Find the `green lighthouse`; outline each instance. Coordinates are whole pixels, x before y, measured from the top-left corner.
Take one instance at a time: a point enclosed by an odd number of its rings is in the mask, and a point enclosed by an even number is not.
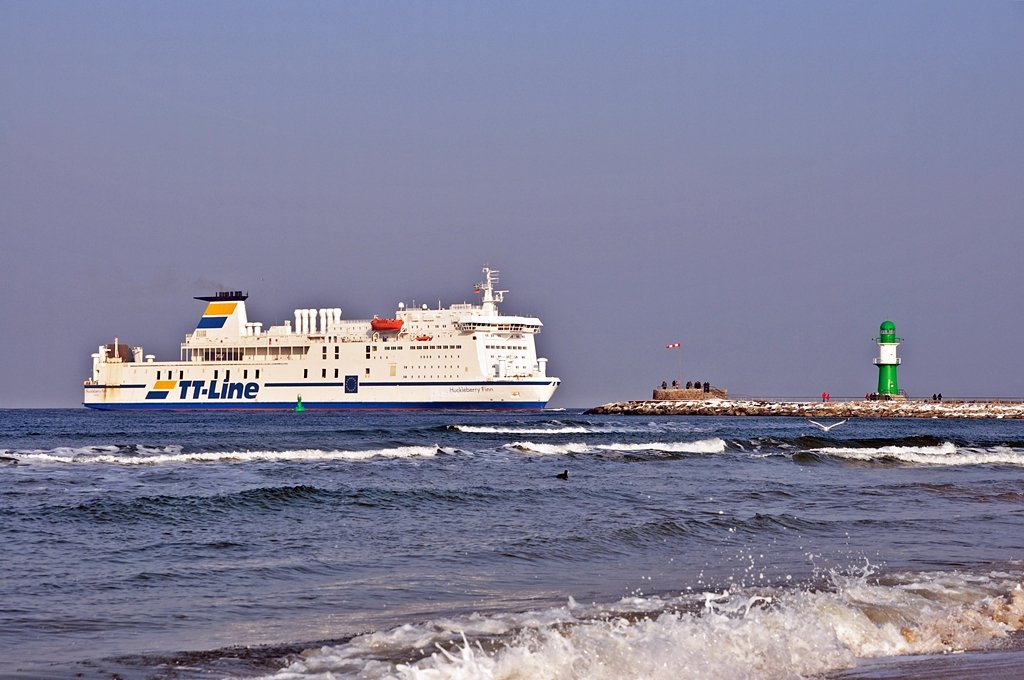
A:
[[[879,368],[877,394],[882,395],[899,395],[899,389],[897,375],[897,369],[901,361],[896,355],[896,351],[901,340],[895,336],[895,325],[892,321],[886,320],[880,326],[877,342],[879,349],[879,356],[873,361]]]

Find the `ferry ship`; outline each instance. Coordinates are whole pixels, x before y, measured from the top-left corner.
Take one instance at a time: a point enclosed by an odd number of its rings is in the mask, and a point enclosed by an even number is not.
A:
[[[474,291],[481,296],[479,304],[453,304],[446,308],[409,307],[400,302],[393,317],[358,320],[344,319],[340,308],[295,309],[294,319],[264,329],[262,323],[249,321],[246,311],[247,294],[235,290],[197,298],[207,304],[195,330],[185,336],[178,361],[155,361],[155,357],[115,339],[92,355],[92,376],[84,382],[84,406],[99,409],[337,409],[360,408],[395,409],[540,409],[547,404],[561,380],[547,375],[547,359],[537,357],[534,336],[543,328],[536,317],[501,315],[498,306],[508,291],[496,290],[499,271],[484,267],[484,278]]]

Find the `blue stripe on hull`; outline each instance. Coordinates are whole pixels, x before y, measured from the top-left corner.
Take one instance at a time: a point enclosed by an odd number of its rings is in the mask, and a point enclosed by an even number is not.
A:
[[[400,382],[360,381],[360,387],[393,387],[446,386],[476,386],[511,385],[515,386],[530,385],[540,385],[547,386],[551,384],[552,380],[542,380],[529,381],[519,380],[491,380],[469,381],[404,381]]]
[[[142,389],[148,386],[145,384],[134,384],[112,385],[102,385],[99,384],[95,385],[89,385],[84,388],[87,389]]]
[[[412,387],[435,386],[509,386],[537,385],[546,386],[551,384],[551,380],[535,381],[513,381],[447,381],[395,382],[359,381],[359,387]],[[269,388],[277,388],[281,387],[296,388],[319,387],[345,387],[345,382],[312,382],[308,380],[297,382],[267,382],[263,386]]]
[[[373,409],[384,410],[530,410],[543,409],[547,402],[346,402],[302,402],[306,409],[331,410]],[[188,404],[180,402],[140,403],[82,403],[85,407],[101,410],[174,410],[187,411],[210,410],[293,410],[296,402],[223,403],[206,403]]]

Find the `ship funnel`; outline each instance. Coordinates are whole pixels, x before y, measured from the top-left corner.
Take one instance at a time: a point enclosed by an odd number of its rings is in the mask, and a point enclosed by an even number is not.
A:
[[[234,338],[243,336],[248,323],[245,304],[248,295],[240,291],[219,292],[213,296],[196,297],[195,299],[207,302],[203,315],[196,327],[197,332],[201,330],[206,337]]]

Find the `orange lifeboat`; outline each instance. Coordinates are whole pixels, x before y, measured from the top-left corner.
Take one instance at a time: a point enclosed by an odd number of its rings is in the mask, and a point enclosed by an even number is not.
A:
[[[416,337],[417,342],[418,341],[428,341],[432,339],[432,336],[428,335],[421,335]]]
[[[374,331],[381,332],[397,332],[401,330],[404,322],[400,319],[382,319],[375,316],[371,321],[371,327]]]

